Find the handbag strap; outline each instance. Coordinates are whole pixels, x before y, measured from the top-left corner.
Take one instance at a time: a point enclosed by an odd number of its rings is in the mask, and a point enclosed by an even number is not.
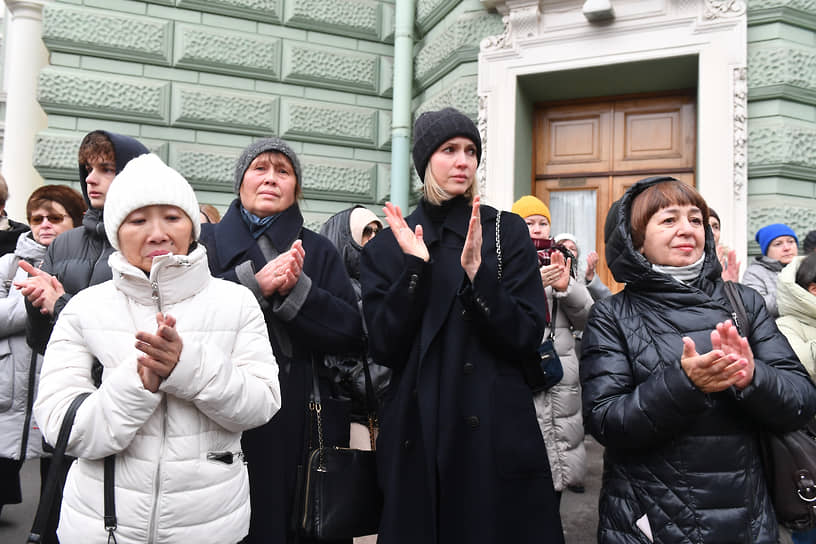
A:
[[[366,405],[368,420],[369,437],[372,451],[376,451],[375,429],[378,425],[378,401],[373,386],[373,382],[371,377],[369,363],[367,358],[364,354],[362,358],[365,381],[365,387]]]
[[[319,461],[318,470],[325,470],[324,447],[323,433],[321,412],[322,408],[317,367],[314,356],[312,358],[312,385],[313,385],[309,407],[310,411],[314,411],[316,422],[318,435]]]
[[[558,305],[558,300],[553,294],[552,301],[552,305],[551,312],[547,316],[547,325],[550,329],[548,337],[549,340],[554,341],[555,330],[556,326],[556,321]]]
[[[48,520],[51,516],[51,511],[56,505],[57,493],[64,485],[62,478],[66,461],[66,450],[67,444],[78,408],[90,394],[86,392],[75,397],[72,401],[62,420],[57,442],[54,449],[45,487],[43,491],[28,540],[29,543],[41,543]]]
[[[747,336],[747,332],[746,328],[749,322],[744,304],[735,284],[731,281],[724,281],[724,290],[732,308],[732,317],[734,321],[734,324],[741,336],[745,337]]]

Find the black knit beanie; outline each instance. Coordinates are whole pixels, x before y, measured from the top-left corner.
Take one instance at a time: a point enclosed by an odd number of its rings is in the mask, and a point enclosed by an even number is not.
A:
[[[470,139],[476,146],[477,165],[480,161],[482,150],[482,142],[477,128],[471,119],[454,108],[449,107],[438,111],[431,111],[423,113],[416,119],[413,132],[414,142],[412,153],[414,164],[420,178],[424,183],[424,176],[430,158],[440,145],[452,138],[460,136]]]
[[[271,137],[259,140],[251,144],[244,149],[236,164],[234,183],[234,189],[236,194],[238,194],[242,183],[245,172],[255,158],[265,152],[276,152],[281,153],[287,157],[292,164],[298,185],[302,184],[301,167],[297,155],[287,143],[281,139],[276,137]]]

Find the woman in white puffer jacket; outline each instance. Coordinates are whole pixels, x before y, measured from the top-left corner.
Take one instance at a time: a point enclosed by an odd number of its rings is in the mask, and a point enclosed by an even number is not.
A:
[[[108,238],[116,251],[109,259],[114,279],[77,293],[62,312],[46,349],[35,413],[46,438],[55,443],[66,410],[77,394],[91,393],[78,409],[66,452],[79,458],[68,474],[57,533],[62,544],[107,542],[103,518],[104,457],[115,453],[115,494],[118,543],[227,543],[240,541],[248,530],[250,510],[248,476],[240,451],[241,431],[266,423],[281,406],[278,373],[261,310],[248,289],[210,276],[204,247],[194,242],[200,233],[198,204],[190,184],[153,154],[132,159],[110,185],[105,204],[105,225]],[[90,371],[96,359],[104,368],[101,386],[95,390]]]

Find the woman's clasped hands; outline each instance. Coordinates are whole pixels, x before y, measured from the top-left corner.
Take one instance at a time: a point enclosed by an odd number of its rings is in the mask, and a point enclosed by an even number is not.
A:
[[[753,354],[747,339],[740,336],[738,331],[731,321],[727,320],[718,324],[711,334],[712,351],[701,355],[697,354],[693,340],[688,337],[683,337],[683,353],[681,357],[681,366],[695,386],[705,393],[713,393],[721,391],[733,386],[740,390],[748,386],[753,379],[755,367]]]
[[[178,363],[183,346],[182,340],[175,327],[176,321],[174,317],[159,312],[156,314],[157,328],[155,334],[140,331],[136,333],[136,340],[135,347],[144,354],[137,357],[137,370],[145,388],[153,393],[157,392],[161,381],[169,376]]]

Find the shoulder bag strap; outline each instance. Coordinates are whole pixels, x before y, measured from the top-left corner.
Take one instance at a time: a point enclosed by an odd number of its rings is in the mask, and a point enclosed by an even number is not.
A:
[[[734,324],[741,336],[747,337],[747,329],[749,322],[744,304],[737,288],[733,282],[729,281],[724,281],[724,290],[732,308],[732,317],[734,321]]]
[[[65,451],[77,410],[90,393],[82,393],[73,399],[62,421],[56,445],[54,449],[45,487],[43,491],[27,543],[40,543],[48,530],[47,524],[52,515],[52,511],[56,506],[64,484],[65,475],[67,471]]]
[[[374,390],[368,360],[365,354],[362,356],[365,381],[366,406],[368,417],[368,426],[370,442],[372,451],[376,451],[375,429],[378,425],[378,413],[377,399]]]

